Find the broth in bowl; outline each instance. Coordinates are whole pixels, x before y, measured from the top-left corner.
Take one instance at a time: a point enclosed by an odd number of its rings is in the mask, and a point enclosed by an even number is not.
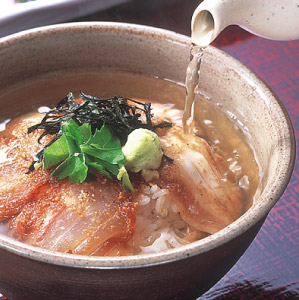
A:
[[[0,96],[8,102],[18,100],[20,107],[10,107],[1,117],[4,130],[0,134],[2,158],[0,162],[1,174],[1,194],[0,224],[1,232],[27,244],[55,251],[74,254],[104,256],[117,256],[154,253],[178,247],[199,240],[224,228],[241,216],[250,206],[255,198],[259,181],[259,169],[252,150],[249,145],[250,136],[240,122],[222,108],[214,104],[198,90],[195,98],[194,135],[184,133],[182,123],[184,88],[181,84],[143,75],[109,70],[108,72],[65,74],[53,74],[12,87]],[[140,109],[143,103],[151,103],[151,131],[157,134],[163,154],[159,166],[127,170],[133,189],[126,189],[116,173],[106,174],[109,169],[104,163],[104,171],[98,167],[90,173],[88,182],[71,182],[71,177],[53,175],[54,164],[47,171],[36,167],[28,171],[37,154],[53,139],[53,133],[45,136],[37,143],[44,130],[38,129],[28,134],[27,129],[41,122],[43,115],[37,111],[28,114],[31,108],[47,110],[72,90],[77,91],[82,90],[99,97],[113,97],[120,94],[125,97],[131,98],[140,104],[131,102],[140,114],[139,126],[145,129],[148,116]],[[77,111],[90,100],[78,98],[78,91],[74,97]],[[120,145],[125,148],[128,136],[120,136]],[[91,159],[90,152],[74,154],[84,154],[84,160]],[[74,116],[71,120],[76,120],[80,126],[85,124]],[[128,168],[128,159],[124,158],[124,167]],[[164,123],[169,125],[159,128],[158,124]],[[146,154],[142,154],[142,160],[147,159]],[[113,136],[113,128],[108,124]],[[150,143],[142,148],[151,147]],[[56,112],[57,118],[61,114]],[[138,142],[134,136],[134,143]],[[120,162],[116,166],[120,169]]]

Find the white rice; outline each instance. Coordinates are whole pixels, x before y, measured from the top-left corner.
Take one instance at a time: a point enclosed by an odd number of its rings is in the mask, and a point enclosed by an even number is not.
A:
[[[171,201],[168,189],[162,189],[157,185],[152,185],[150,186],[145,186],[138,197],[138,204],[135,234],[130,242],[133,245],[135,254],[153,253],[177,247],[201,238],[201,233],[198,231],[190,227],[187,223],[182,220],[178,209],[174,202]]]

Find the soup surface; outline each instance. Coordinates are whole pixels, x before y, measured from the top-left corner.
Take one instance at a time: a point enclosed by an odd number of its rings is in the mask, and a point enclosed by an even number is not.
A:
[[[0,203],[0,232],[29,244],[57,251],[88,255],[130,255],[144,253],[151,253],[176,247],[198,240],[227,226],[248,209],[254,199],[259,181],[258,168],[242,124],[230,116],[212,99],[197,93],[195,99],[195,108],[194,123],[196,135],[184,134],[182,127],[182,118],[185,96],[185,90],[183,85],[162,79],[148,77],[140,74],[130,74],[123,72],[108,72],[71,74],[50,74],[46,77],[21,83],[2,92],[0,96],[1,105],[5,104],[6,110],[0,112],[1,131],[0,142]],[[39,147],[36,134],[26,135],[26,128],[42,119],[35,113],[27,114],[45,107],[52,107],[70,91],[81,91],[100,97],[111,97],[116,95],[153,102],[153,115],[160,119],[172,122],[172,128],[157,131],[164,152],[173,162],[164,158],[158,171],[159,177],[146,182],[137,174],[131,174],[135,194],[124,192],[119,182],[107,180],[103,175],[98,174],[95,182],[70,185],[67,179],[59,181],[52,177],[46,171],[38,170],[26,175],[26,169]]]

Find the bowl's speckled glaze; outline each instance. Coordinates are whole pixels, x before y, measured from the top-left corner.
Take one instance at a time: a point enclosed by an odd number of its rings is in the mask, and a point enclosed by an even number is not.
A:
[[[29,246],[0,235],[0,280],[2,292],[12,299],[185,299],[193,299],[202,294],[220,279],[242,255],[252,241],[270,210],[278,200],[286,187],[293,169],[295,150],[294,136],[291,123],[283,106],[271,90],[254,74],[243,65],[224,53],[212,47],[207,47],[201,73],[201,88],[235,115],[245,124],[251,136],[253,148],[263,171],[263,176],[259,191],[260,195],[251,208],[239,219],[219,232],[197,242],[169,251],[155,254],[126,257],[87,257],[53,252]],[[19,82],[54,72],[66,71],[75,72],[83,68],[95,71],[102,68],[111,68],[165,78],[177,82],[184,82],[185,72],[189,57],[189,38],[172,32],[143,26],[115,23],[81,23],[51,26],[27,31],[0,40],[0,93]],[[5,118],[6,107],[16,105],[2,101],[1,106],[0,118]]]

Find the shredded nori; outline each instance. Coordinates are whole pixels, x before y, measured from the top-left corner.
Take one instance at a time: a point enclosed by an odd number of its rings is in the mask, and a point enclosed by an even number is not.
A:
[[[34,125],[28,128],[27,132],[30,133],[38,129],[45,130],[38,138],[38,143],[45,135],[54,135],[54,138],[41,151],[36,154],[36,158],[29,167],[29,172],[34,171],[34,164],[42,162],[44,149],[48,147],[58,139],[62,134],[61,128],[63,124],[72,119],[80,126],[86,123],[90,123],[92,133],[101,128],[103,124],[107,124],[112,131],[121,141],[125,142],[129,134],[134,130],[140,128],[144,128],[153,131],[158,128],[165,128],[173,126],[170,122],[164,121],[156,125],[152,125],[151,103],[147,102],[143,103],[132,99],[117,96],[112,98],[102,98],[93,96],[80,92],[79,96],[83,101],[83,103],[78,103],[75,98],[73,93],[71,92],[57,104],[55,108],[46,113],[44,117],[39,124]],[[141,114],[145,115],[146,119],[145,124],[140,120]]]

